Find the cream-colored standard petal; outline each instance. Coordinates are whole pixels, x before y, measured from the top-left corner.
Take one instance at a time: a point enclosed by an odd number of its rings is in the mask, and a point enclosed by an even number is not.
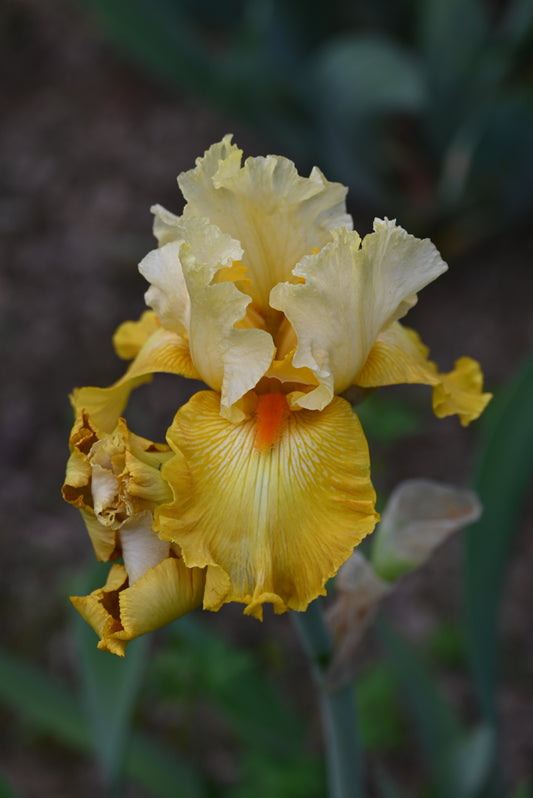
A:
[[[283,312],[295,331],[298,343],[293,360],[293,366],[311,369],[320,383],[319,387],[298,399],[298,406],[321,410],[335,393],[340,393],[353,383],[363,366],[378,335],[383,328],[404,314],[416,302],[416,293],[445,270],[446,266],[429,240],[418,240],[390,221],[376,219],[374,223],[375,232],[365,237],[361,244],[357,234],[341,228],[333,233],[334,241],[319,252],[303,259],[293,270],[293,274],[305,282],[279,284],[271,291],[270,302],[273,307]]]
[[[214,282],[219,271],[218,265],[199,262],[194,251],[183,250],[182,260],[184,274],[191,301],[190,326],[189,332],[191,357],[203,380],[212,388],[222,393],[221,411],[229,415],[234,404],[253,388],[269,368],[275,353],[275,347],[271,334],[257,328],[237,329],[236,325],[246,317],[247,306],[253,301],[230,281]]]
[[[278,282],[288,279],[292,268],[303,256],[331,241],[331,229],[341,226],[352,228],[352,218],[346,213],[345,198],[347,189],[339,183],[329,183],[318,169],[314,168],[308,178],[301,177],[290,160],[277,156],[249,158],[241,168],[242,151],[230,143],[231,137],[226,136],[223,142],[212,146],[202,158],[197,160],[195,169],[181,174],[177,180],[187,202],[183,215],[205,217],[240,242],[244,250],[243,261],[252,284],[251,293],[266,319],[271,314],[268,303],[270,289]]]
[[[440,418],[457,413],[463,426],[478,418],[492,398],[492,394],[483,392],[483,376],[479,365],[474,359],[463,357],[456,361],[454,370],[445,374],[439,373],[435,364],[428,359],[429,350],[422,342],[416,332],[396,322],[380,334],[368,357],[364,367],[356,379],[356,385],[366,388],[372,388],[384,385],[407,383],[419,383],[433,386],[433,408],[436,415]]]
[[[181,336],[187,336],[189,327],[190,301],[183,274],[180,258],[180,250],[183,244],[182,240],[178,239],[148,253],[139,264],[139,271],[151,285],[145,295],[146,304],[154,310],[163,327],[176,333]]]
[[[241,258],[242,250],[239,243],[203,218],[186,219],[177,217],[174,229],[176,235],[175,239],[148,254],[139,265],[139,271],[151,285],[145,295],[146,303],[155,310],[159,319],[164,327],[181,335],[188,335],[190,326],[190,299],[183,271],[181,255],[184,246],[193,257],[196,263],[202,265],[206,264],[216,272]]]
[[[156,510],[156,528],[162,538],[178,543],[188,566],[207,567],[204,608],[216,610],[225,602],[234,601],[245,603],[245,612],[262,618],[262,603],[271,602],[278,613],[290,609],[305,610],[309,602],[324,592],[324,585],[364,536],[371,532],[376,522],[375,495],[370,481],[368,449],[360,424],[346,401],[336,397],[323,412],[306,411],[290,412],[283,394],[265,394],[259,398],[255,417],[236,425],[220,417],[220,396],[211,392],[200,392],[178,411],[167,437],[177,456],[166,463],[162,473],[174,492],[174,501]]]

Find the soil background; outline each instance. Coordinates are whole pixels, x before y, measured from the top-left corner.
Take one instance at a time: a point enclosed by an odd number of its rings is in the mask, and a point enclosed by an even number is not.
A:
[[[68,583],[92,558],[89,542],[77,513],[60,499],[71,417],[67,396],[75,385],[108,385],[120,376],[124,366],[113,353],[110,336],[121,321],[141,315],[146,285],[135,265],[154,246],[149,209],[156,201],[179,213],[183,204],[174,178],[211,144],[230,131],[248,156],[277,150],[239,120],[224,116],[196,99],[161,86],[121,57],[74,4],[57,0],[5,0],[0,9],[1,126],[0,135],[0,310],[2,382],[0,401],[0,603],[2,646],[57,678],[73,682],[75,671],[68,621]],[[497,392],[509,381],[533,346],[533,227],[532,220],[449,259],[450,272],[426,289],[409,317],[443,370],[452,367],[455,358],[466,353],[482,362],[488,388]],[[532,698],[533,508],[530,502],[514,547],[502,615],[502,711],[507,779],[513,786],[532,774],[533,756]],[[31,732],[13,713],[0,707],[0,769],[26,798],[98,795],[92,763]],[[476,425],[464,431],[455,419],[436,421],[429,412],[429,395],[415,388],[412,401],[426,407],[422,431],[387,448],[387,467],[374,476],[378,489],[387,492],[405,477],[424,476],[459,485],[468,484],[480,431]],[[386,607],[408,637],[421,640],[438,618],[459,616],[460,542],[453,540],[421,572],[404,580]],[[298,694],[308,674],[287,618],[268,616],[263,627],[229,607],[213,618],[217,628],[229,637],[253,645],[265,633],[282,640],[288,653],[287,686]],[[139,433],[162,438],[169,414],[198,388],[194,385],[161,380],[159,392],[140,396],[138,405]],[[452,700],[474,716],[471,689],[457,674],[447,685]],[[362,234],[370,230],[372,220],[359,206],[354,211],[356,229]],[[130,795],[145,795],[132,786]]]

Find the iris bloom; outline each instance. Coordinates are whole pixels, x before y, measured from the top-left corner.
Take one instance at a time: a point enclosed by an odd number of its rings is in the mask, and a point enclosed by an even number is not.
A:
[[[440,417],[456,413],[464,425],[479,416],[490,397],[482,392],[482,374],[476,361],[462,357],[449,374],[439,373],[416,333],[398,322],[417,301],[417,292],[448,268],[430,241],[413,238],[393,221],[375,219],[374,232],[360,240],[346,211],[344,186],[328,182],[316,167],[307,178],[299,176],[292,161],[276,156],[250,158],[241,164],[242,153],[228,135],[197,160],[196,168],[177,178],[187,206],[179,217],[156,205],[154,230],[159,246],[145,257],[139,268],[150,285],[145,297],[149,310],[136,322],[125,322],[113,339],[119,355],[133,361],[123,377],[109,388],[82,388],[72,395],[77,419],[85,418],[101,436],[113,435],[132,389],[160,371],[203,380],[210,390],[197,393],[178,411],[167,433],[169,452],[156,447],[168,495],[151,496],[151,546],[167,545],[162,563],[170,559],[198,575],[198,580],[184,579],[185,601],[173,595],[176,615],[198,602],[198,584],[204,608],[217,610],[229,600],[244,603],[244,612],[262,618],[263,603],[272,603],[275,611],[304,610],[377,522],[367,445],[360,424],[343,392],[400,383],[425,383],[433,388],[433,410]],[[115,611],[105,619],[125,641],[136,633],[125,598],[144,579],[153,628],[169,620],[168,594],[151,559],[133,588],[121,526],[113,547],[95,551],[103,560],[124,554],[124,584],[116,589]],[[93,530],[97,515],[94,472],[92,480],[84,483],[84,496],[92,493],[89,529],[94,542],[100,533]],[[110,601],[98,590],[85,600],[101,608]],[[77,502],[87,517],[86,498]],[[78,445],[71,440],[72,458]]]

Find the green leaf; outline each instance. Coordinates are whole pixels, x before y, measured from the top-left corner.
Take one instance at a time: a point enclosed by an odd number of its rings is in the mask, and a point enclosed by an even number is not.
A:
[[[449,703],[441,693],[436,683],[420,658],[412,647],[399,637],[389,624],[380,621],[376,626],[380,641],[385,650],[391,670],[395,673],[407,703],[407,708],[411,715],[417,731],[418,738],[428,764],[435,775],[442,775],[442,759],[455,745],[461,734],[461,726]],[[448,784],[445,773],[439,785],[438,795],[447,798],[454,793],[448,789]]]
[[[107,784],[116,785],[120,783],[127,743],[131,730],[132,716],[144,672],[148,650],[146,637],[134,641],[128,645],[127,656],[123,659],[97,649],[97,639],[92,629],[79,614],[73,612],[74,634],[80,668],[83,706],[92,732],[94,749]],[[89,580],[84,578],[85,585],[78,585],[79,594],[89,593],[93,586],[88,584]]]
[[[383,768],[378,768],[376,771],[375,778],[379,791],[379,798],[405,798],[405,793],[401,792]]]
[[[441,772],[437,779],[437,783],[434,788],[434,795],[443,795],[440,786],[446,782],[446,795],[453,795],[453,798],[476,798],[490,777],[493,766],[495,751],[495,736],[493,730],[487,726],[481,726],[460,739],[443,758],[441,765]]]
[[[358,121],[371,115],[387,113],[394,111],[419,111],[426,99],[424,82],[415,56],[396,42],[377,35],[342,36],[329,42],[318,54],[315,65],[317,83],[327,108],[335,112],[337,119],[347,122]]]
[[[295,752],[300,751],[303,732],[302,723],[288,702],[282,698],[279,692],[260,668],[250,652],[237,649],[191,615],[180,620],[170,626],[170,638],[164,651],[157,657],[152,672],[153,684],[162,695],[181,699],[195,697],[205,700],[211,700],[224,714],[236,736],[248,746],[252,741],[257,746],[263,746],[280,755],[290,749]]]
[[[163,0],[153,3],[148,0],[82,0],[117,45],[165,81],[207,94],[216,95],[214,86],[218,84],[217,73],[213,66],[210,52],[197,41],[197,32],[178,3]]]
[[[79,703],[58,684],[53,681],[42,672],[7,654],[0,651],[0,700],[25,718],[30,720],[33,725],[73,748],[86,751],[91,749],[92,736],[84,717],[83,711]]]
[[[533,788],[531,782],[527,781],[518,786],[516,790],[508,798],[533,798]]]
[[[420,427],[420,415],[415,412],[408,406],[396,399],[384,398],[380,395],[373,394],[360,404],[356,405],[354,409],[368,437],[382,443],[391,443],[398,439],[416,434]]]
[[[335,175],[356,188],[359,193],[375,201],[384,202],[386,197],[391,198],[386,187],[391,163],[388,154],[390,128],[387,124],[391,114],[420,112],[426,101],[425,82],[415,56],[398,43],[382,35],[347,35],[328,41],[314,58],[308,92],[308,103],[324,136],[323,150],[327,159],[324,165]]]
[[[18,798],[18,795],[13,791],[11,787],[2,775],[0,773],[0,798]]]
[[[356,684],[356,699],[361,739],[363,747],[370,750],[392,750],[401,747],[406,737],[406,730],[402,719],[396,687],[396,681],[389,666],[383,663],[376,663],[358,676]]]
[[[425,0],[419,4],[420,14],[418,22],[419,46],[425,57],[434,88],[442,91],[447,90],[461,91],[461,85],[474,63],[488,36],[488,20],[484,5],[480,0]]]
[[[467,644],[476,687],[483,714],[490,723],[496,724],[496,684],[498,664],[498,608],[500,603],[508,560],[524,503],[530,489],[533,469],[533,358],[531,358],[506,391],[493,401],[488,413],[485,425],[485,436],[473,485],[484,508],[483,517],[466,531],[465,539],[464,600],[466,619]]]
[[[20,715],[42,733],[49,735],[67,747],[87,754],[93,751],[93,736],[79,700],[63,687],[41,671],[0,650],[0,701]],[[206,790],[203,779],[188,763],[180,760],[179,756],[160,746],[155,746],[141,734],[135,734],[128,748],[125,761],[125,773],[151,791],[158,798],[175,798],[177,784],[188,798],[205,798]]]

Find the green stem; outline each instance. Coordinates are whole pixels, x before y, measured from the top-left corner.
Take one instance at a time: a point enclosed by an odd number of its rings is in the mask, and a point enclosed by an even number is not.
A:
[[[323,617],[320,598],[309,605],[307,612],[303,613],[294,612],[291,614],[312,667],[315,684],[318,690],[325,742],[329,793],[329,798],[364,798],[361,754],[358,733],[353,682],[334,690],[327,689],[325,678],[326,672],[333,655],[334,647]]]

